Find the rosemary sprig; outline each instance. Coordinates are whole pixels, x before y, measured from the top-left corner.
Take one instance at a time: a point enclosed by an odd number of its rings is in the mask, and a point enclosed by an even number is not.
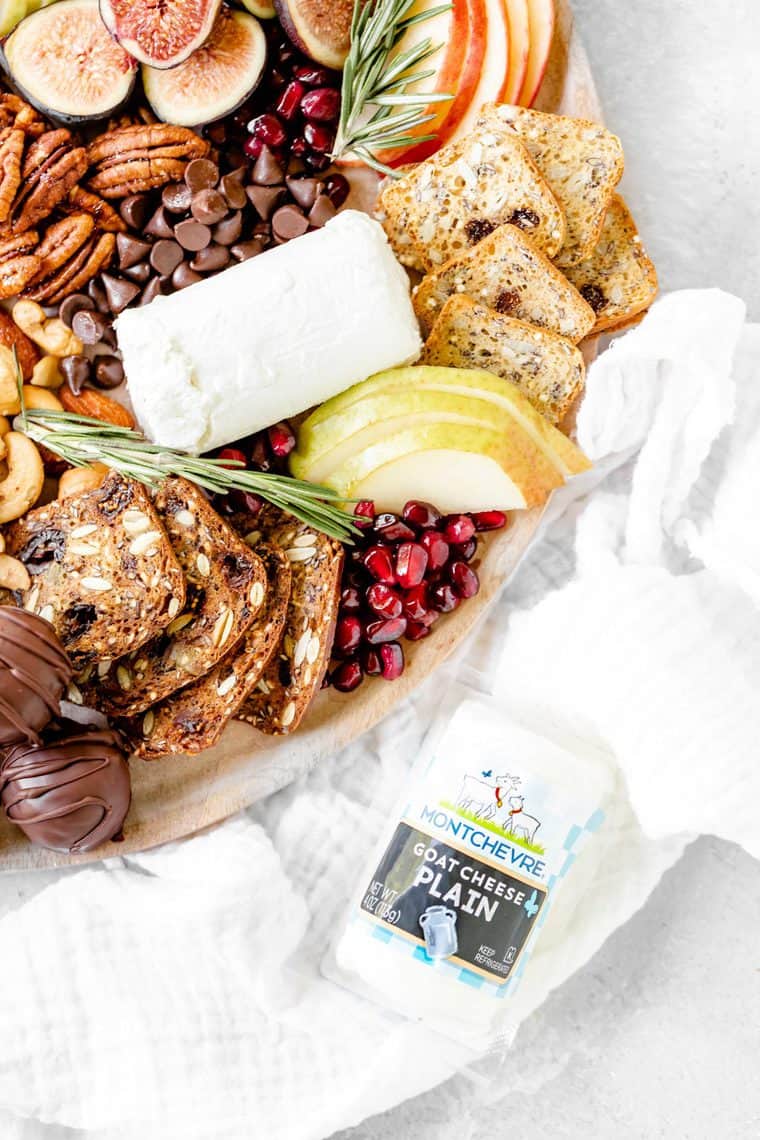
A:
[[[352,543],[352,535],[358,533],[353,516],[340,507],[343,497],[332,489],[289,477],[246,469],[239,462],[195,457],[151,443],[138,431],[105,423],[99,420],[64,411],[27,409],[22,401],[22,410],[13,426],[74,466],[81,467],[100,462],[150,487],[154,487],[168,475],[181,476],[216,494],[227,494],[234,489],[249,492],[290,513],[309,525],[343,542]]]
[[[355,0],[352,22],[350,48],[343,72],[340,121],[332,157],[337,158],[351,152],[379,172],[395,177],[400,175],[377,157],[378,151],[395,149],[433,139],[434,134],[416,134],[417,129],[437,117],[427,111],[431,104],[451,100],[454,94],[408,90],[435,74],[435,69],[417,70],[441,48],[428,37],[404,50],[397,50],[408,28],[450,10],[450,2],[408,16],[416,0]]]

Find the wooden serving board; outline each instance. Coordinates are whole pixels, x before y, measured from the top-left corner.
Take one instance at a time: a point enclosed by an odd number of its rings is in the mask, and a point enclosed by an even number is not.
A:
[[[84,855],[66,856],[31,845],[18,828],[0,818],[0,872],[71,866],[147,848],[191,834],[217,822],[288,784],[321,760],[352,741],[383,718],[451,654],[492,603],[530,545],[540,522],[540,509],[515,515],[512,527],[488,540],[479,570],[481,585],[479,595],[439,622],[428,639],[414,644],[403,643],[408,664],[402,677],[393,684],[370,678],[354,694],[342,695],[329,688],[319,695],[302,726],[292,737],[267,737],[235,721],[216,747],[194,757],[169,757],[158,762],[131,761],[133,799],[122,843],[110,843]],[[537,108],[599,120],[601,111],[585,52],[574,30],[569,0],[557,0],[557,20],[551,57],[536,104]]]

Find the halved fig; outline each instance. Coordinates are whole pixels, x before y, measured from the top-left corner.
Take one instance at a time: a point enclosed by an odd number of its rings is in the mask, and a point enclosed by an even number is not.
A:
[[[274,0],[276,11],[285,32],[297,48],[312,59],[330,69],[342,70],[350,45],[350,32],[354,5],[353,0],[331,0],[330,4],[321,0]]]
[[[15,87],[33,106],[53,119],[70,125],[106,118],[118,112],[128,100],[133,90],[137,74],[137,64],[109,35],[100,18],[98,0],[62,0],[27,16],[3,43],[3,62]]]
[[[184,126],[197,126],[214,121],[231,113],[248,99],[260,82],[265,69],[267,49],[265,34],[259,22],[247,13],[224,8],[205,44],[183,63],[170,70],[160,70],[143,65],[142,74],[145,95],[157,117],[163,121]]]
[[[101,16],[111,35],[134,57],[143,64],[159,69],[170,69],[180,64],[205,43],[211,32],[221,7],[221,0],[123,0],[100,0]]]
[[[276,16],[276,11],[273,0],[239,0],[239,3],[253,15],[258,18],[263,20],[274,19]]]

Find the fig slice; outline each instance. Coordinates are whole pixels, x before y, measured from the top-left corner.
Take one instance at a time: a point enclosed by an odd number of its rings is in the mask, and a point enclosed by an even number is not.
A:
[[[98,0],[62,0],[26,16],[3,43],[4,64],[18,92],[37,109],[59,122],[73,125],[106,118],[118,112],[128,100],[133,90],[137,74],[137,64],[109,35],[100,18]]]
[[[253,15],[260,19],[265,20],[274,19],[276,16],[276,11],[273,0],[238,0],[239,3]]]
[[[170,69],[180,64],[204,44],[211,32],[221,7],[221,0],[123,0],[100,0],[100,10],[103,21],[114,39],[139,62],[158,69]]]
[[[350,32],[354,7],[353,0],[332,0],[328,4],[321,0],[274,0],[276,11],[285,32],[299,50],[323,66],[338,70],[343,68],[350,45]]]
[[[160,70],[146,66],[142,68],[143,87],[148,102],[160,120],[178,125],[196,127],[228,115],[246,101],[258,85],[265,70],[267,50],[265,33],[257,19],[245,12],[224,8],[205,44],[183,63],[170,70]]]

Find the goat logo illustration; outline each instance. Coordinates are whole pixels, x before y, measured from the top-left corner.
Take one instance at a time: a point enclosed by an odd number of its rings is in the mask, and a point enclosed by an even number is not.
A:
[[[525,798],[520,792],[522,781],[520,777],[507,772],[494,775],[493,769],[481,770],[479,776],[465,774],[454,804],[456,809],[471,818],[496,825],[506,834],[528,843],[535,843],[535,836],[541,825],[540,820],[525,810]]]

